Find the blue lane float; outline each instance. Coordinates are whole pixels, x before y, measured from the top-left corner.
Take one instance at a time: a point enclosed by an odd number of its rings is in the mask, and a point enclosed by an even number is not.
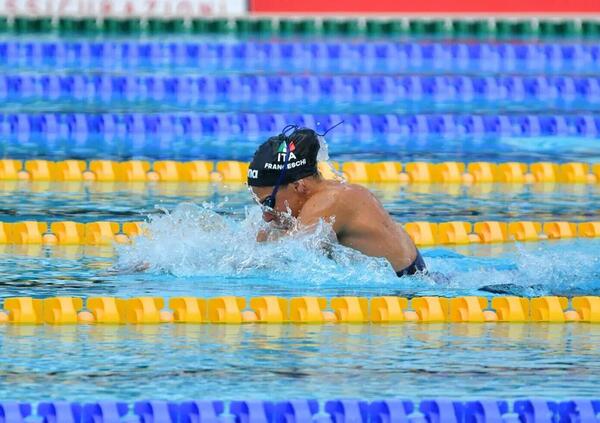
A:
[[[91,402],[83,404],[60,401],[38,403],[36,411],[36,416],[46,422],[61,423],[115,423],[119,422],[142,423],[304,423],[522,423],[597,423],[600,419],[600,399],[589,399],[581,398],[557,402],[538,398],[512,401],[489,399],[459,401],[446,398],[417,401],[392,399],[369,402],[355,399],[338,399],[319,403],[315,399],[274,402],[255,400],[225,402],[214,400],[206,400],[175,402],[159,400],[139,401],[130,405],[124,402],[110,401]],[[22,423],[31,418],[33,406],[27,403],[0,401],[0,423]]]
[[[384,41],[362,42],[335,41],[321,42],[262,42],[250,41],[228,42],[191,42],[179,41],[167,42],[145,41],[28,41],[19,39],[0,42],[0,61],[8,67],[24,67],[54,66],[73,68],[102,67],[114,69],[119,67],[136,68],[152,67],[195,68],[201,63],[203,67],[218,65],[241,66],[238,70],[247,72],[249,67],[259,65],[265,69],[292,70],[328,70],[328,66],[335,65],[336,69],[372,69],[379,68],[400,71],[434,67],[436,71],[459,69],[472,71],[527,70],[571,71],[575,70],[596,71],[600,68],[600,43],[525,43],[521,44],[501,43],[400,42]]]
[[[398,152],[409,154],[435,150],[454,153],[460,144],[460,151],[473,153],[473,157],[490,160],[477,154],[483,148],[497,152],[513,152],[515,143],[526,147],[530,139],[534,149],[540,141],[553,142],[553,152],[567,140],[570,152],[575,142],[593,152],[594,140],[600,138],[600,115],[591,113],[571,115],[496,114],[343,114],[227,113],[158,113],[154,114],[132,113],[121,114],[51,113],[8,113],[0,115],[0,152],[3,156],[18,159],[109,158],[144,157],[158,159],[221,158],[249,160],[257,142],[282,130],[288,123],[317,129],[330,127],[343,120],[343,124],[326,136],[332,153],[357,151]],[[513,160],[530,161],[531,157],[524,155]]]
[[[466,136],[502,136],[525,137],[553,136],[592,137],[600,136],[600,114],[555,115],[467,114],[292,114],[275,113],[158,113],[154,114],[132,113],[120,114],[48,113],[32,114],[16,113],[0,114],[0,135],[5,140],[26,141],[33,137],[41,137],[51,142],[57,138],[76,141],[119,138],[146,138],[159,137],[163,140],[200,137],[204,135],[230,137],[238,135],[263,136],[279,131],[289,123],[314,128],[327,128],[343,120],[344,124],[328,135],[328,139],[356,134],[367,135],[391,135],[412,137],[416,135],[432,135],[449,137]]]
[[[353,103],[376,101],[387,103],[421,100],[469,103],[481,101],[548,101],[600,103],[600,77],[594,76],[461,76],[443,76],[329,75],[325,76],[309,75],[258,75],[192,76],[89,75],[81,74],[60,75],[52,74],[32,75],[18,74],[14,75],[0,75],[0,99],[10,101],[92,101],[100,103],[126,102],[169,101],[181,104],[211,104],[249,102],[272,102],[344,100]]]

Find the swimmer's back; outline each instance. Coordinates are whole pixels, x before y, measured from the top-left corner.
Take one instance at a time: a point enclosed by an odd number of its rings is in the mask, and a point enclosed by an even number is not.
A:
[[[417,250],[413,242],[405,231],[394,221],[375,196],[368,190],[362,186],[334,181],[328,181],[323,184],[321,189],[311,197],[304,206],[303,210],[312,208],[321,209],[322,217],[334,217],[333,226],[340,244],[358,250],[367,255],[377,257],[384,257],[390,262],[395,271],[400,271],[411,265],[417,257]]]

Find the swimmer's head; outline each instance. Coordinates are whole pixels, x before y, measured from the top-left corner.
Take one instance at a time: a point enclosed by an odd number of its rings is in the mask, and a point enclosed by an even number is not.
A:
[[[320,178],[317,166],[317,157],[319,150],[319,142],[318,135],[314,130],[305,128],[291,128],[295,130],[287,135],[285,131],[278,135],[270,138],[257,149],[248,171],[248,183],[255,198],[263,207],[263,217],[265,221],[279,220],[281,214],[288,213],[296,218],[305,201],[307,192],[307,179],[312,178]]]

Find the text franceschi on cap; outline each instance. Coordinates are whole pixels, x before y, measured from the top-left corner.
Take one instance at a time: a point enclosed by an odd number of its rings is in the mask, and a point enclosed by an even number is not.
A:
[[[283,133],[270,138],[258,148],[249,167],[248,174],[248,185],[258,187],[275,186],[278,182],[283,185],[288,184],[309,176],[317,174],[317,157],[320,147],[318,135],[314,130],[306,128],[296,129],[288,136]],[[282,181],[278,181],[282,170],[287,161],[287,168]]]

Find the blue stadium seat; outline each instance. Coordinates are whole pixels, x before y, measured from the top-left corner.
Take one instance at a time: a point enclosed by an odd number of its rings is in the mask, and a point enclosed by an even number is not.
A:
[[[37,415],[42,418],[42,423],[79,423],[81,418],[81,405],[78,403],[72,403],[64,401],[57,401],[53,402],[40,402],[37,407]]]
[[[554,422],[556,418],[558,410],[558,405],[554,402],[541,399],[529,399],[527,400],[521,400],[515,401],[513,408],[514,412],[518,414],[522,423],[531,423]]]
[[[199,401],[186,401],[179,404],[179,423],[219,423],[221,414],[224,412],[224,403],[221,401],[216,401],[203,400]]]
[[[313,423],[313,419],[315,415],[319,410],[319,405],[317,400],[293,400],[289,401],[281,402],[275,404],[274,413],[272,423]]]
[[[344,399],[338,400],[327,401],[325,405],[325,412],[329,413],[333,423],[367,423],[369,416],[369,404],[365,401],[349,399]]]
[[[250,401],[232,401],[230,404],[229,412],[235,416],[237,423],[270,423],[273,421],[274,409],[274,404],[269,401],[261,401],[254,400]]]
[[[83,406],[81,423],[119,423],[121,418],[127,414],[129,408],[128,404],[124,402],[108,401],[100,401],[95,403],[84,404]]]
[[[369,408],[370,422],[373,423],[412,423],[412,419],[408,419],[408,415],[414,412],[414,406],[412,402],[407,400],[391,399],[393,400],[375,401],[370,404]]]
[[[426,416],[428,423],[460,423],[463,421],[464,407],[462,403],[443,398],[435,400],[425,400],[420,403],[419,410]]]
[[[135,403],[133,411],[139,418],[141,423],[178,423],[178,415],[179,407],[177,403],[164,401],[154,400],[156,401],[140,401]]]
[[[0,401],[0,423],[24,423],[26,422],[25,418],[31,415],[31,405],[27,403],[21,403],[14,401]]]

